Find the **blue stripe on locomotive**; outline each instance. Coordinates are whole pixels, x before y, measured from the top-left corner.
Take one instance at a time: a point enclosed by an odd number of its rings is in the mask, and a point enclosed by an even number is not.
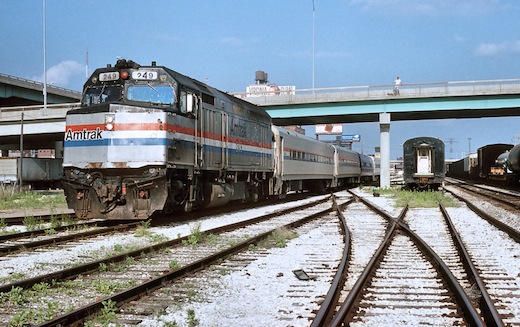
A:
[[[112,146],[154,146],[159,145],[164,146],[176,144],[177,146],[190,149],[194,147],[194,142],[179,140],[174,140],[163,138],[145,138],[123,139],[116,139],[90,140],[84,140],[64,141],[64,147],[92,147],[105,146],[103,147]],[[259,157],[263,156],[272,159],[272,153],[262,153],[254,151],[240,150],[229,148],[227,148],[229,155]],[[203,151],[221,153],[222,147],[207,145],[203,145]]]

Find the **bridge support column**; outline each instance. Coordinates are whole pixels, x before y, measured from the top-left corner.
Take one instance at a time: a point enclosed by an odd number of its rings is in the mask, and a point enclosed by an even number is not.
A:
[[[390,188],[390,113],[379,113],[380,133],[381,157],[380,172],[380,188]]]

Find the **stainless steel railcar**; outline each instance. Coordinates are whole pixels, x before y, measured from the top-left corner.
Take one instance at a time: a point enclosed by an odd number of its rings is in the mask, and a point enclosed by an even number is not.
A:
[[[346,148],[336,147],[338,155],[337,161],[338,171],[338,182],[339,186],[343,186],[359,184],[365,184],[370,185],[379,180],[379,174],[377,166],[376,168],[377,161],[375,158],[361,154]]]
[[[282,185],[275,188],[275,194],[285,194],[289,191],[299,191],[306,190],[320,192],[333,188],[343,187],[365,183],[370,184],[379,179],[378,178],[373,158],[362,155],[354,151],[319,141],[281,127],[273,126],[275,172],[274,176],[276,180],[275,185]]]
[[[380,169],[380,159],[372,156],[368,156],[360,154],[361,173],[360,182],[364,184],[371,185],[379,181]]]
[[[335,149],[332,145],[318,141],[301,134],[279,127],[273,125],[272,128],[274,144],[275,168],[274,175],[276,180],[275,185],[275,194],[284,194],[290,191],[298,191],[305,190],[322,191],[337,186],[337,179],[334,175],[335,167],[334,159]]]
[[[443,141],[437,138],[429,137],[416,137],[405,141],[403,145],[403,176],[405,184],[411,188],[427,188],[436,189],[444,183],[445,173],[445,146]]]

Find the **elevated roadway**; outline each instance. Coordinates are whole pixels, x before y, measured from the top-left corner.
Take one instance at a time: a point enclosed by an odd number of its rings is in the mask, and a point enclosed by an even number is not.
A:
[[[41,106],[6,107],[0,108],[0,151],[7,150],[15,150],[19,149],[21,132],[23,126],[23,141],[25,149],[51,149],[55,148],[55,142],[63,142],[65,127],[65,116],[67,111],[73,108],[79,107],[79,103],[62,104],[48,105],[46,109]]]
[[[42,104],[44,103],[43,96],[44,83],[39,82],[0,73],[0,107],[22,106]],[[72,102],[78,102],[81,98],[81,92],[71,90],[55,86],[51,84],[46,84],[47,104],[54,104]]]
[[[295,94],[279,93],[274,92],[267,95],[236,93],[235,95],[265,108],[273,118],[276,125],[311,125],[320,123],[378,122],[380,113],[390,113],[392,121],[455,118],[471,118],[520,116],[520,79],[503,80],[469,81],[413,84],[401,85],[399,95],[393,95],[393,85],[360,86],[296,90]]]

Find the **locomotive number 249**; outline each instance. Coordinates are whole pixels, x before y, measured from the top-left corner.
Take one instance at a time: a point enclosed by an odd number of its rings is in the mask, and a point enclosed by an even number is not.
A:
[[[158,75],[158,73],[154,71],[146,71],[142,70],[144,71],[133,71],[132,73],[132,77],[133,79],[142,80],[153,80],[157,79]]]

